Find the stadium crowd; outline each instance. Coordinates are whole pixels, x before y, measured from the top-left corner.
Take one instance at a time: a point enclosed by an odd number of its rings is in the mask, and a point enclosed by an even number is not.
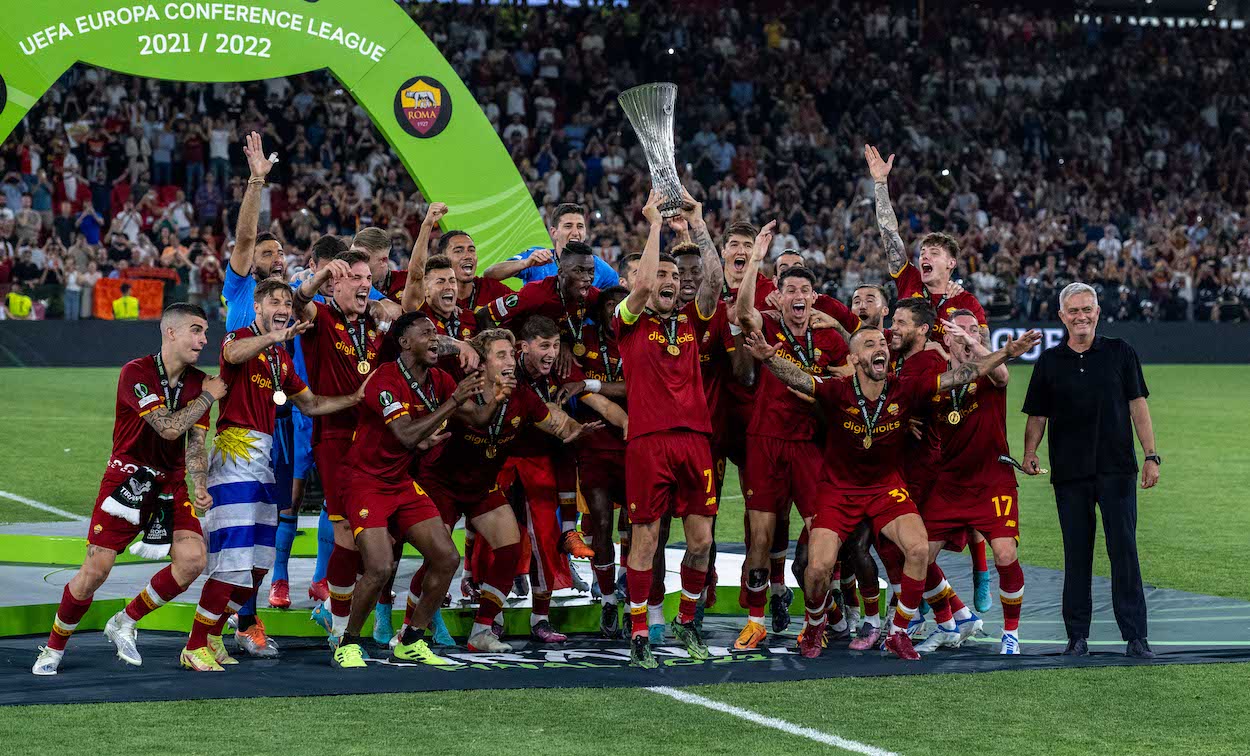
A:
[[[1242,156],[1250,139],[1250,108],[1239,81],[1248,53],[1230,31],[1087,25],[1065,18],[931,4],[922,23],[866,4],[800,4],[691,13],[653,3],[597,9],[496,7],[406,2],[412,15],[453,64],[495,126],[546,217],[559,202],[576,201],[589,208],[591,246],[610,262],[641,247],[646,163],[614,99],[620,90],[648,80],[678,83],[678,163],[691,194],[703,199],[713,236],[735,221],[780,220],[772,251],[799,250],[825,293],[847,300],[858,284],[890,282],[873,215],[871,182],[863,176],[859,146],[869,140],[900,156],[892,182],[908,240],[939,230],[955,235],[964,251],[957,276],[995,319],[1054,320],[1058,292],[1074,279],[1091,282],[1111,320],[1244,320],[1250,318],[1250,179]],[[392,264],[401,270],[428,205],[359,106],[326,73],[248,83],[203,85],[141,80],[78,65],[47,93],[0,149],[0,295],[12,290],[35,301],[31,316],[90,317],[95,285],[102,276],[165,279],[165,300],[198,302],[215,317],[244,188],[238,135],[257,129],[283,156],[262,199],[262,222],[283,241],[289,271],[302,269],[317,237],[378,225],[392,234]]]

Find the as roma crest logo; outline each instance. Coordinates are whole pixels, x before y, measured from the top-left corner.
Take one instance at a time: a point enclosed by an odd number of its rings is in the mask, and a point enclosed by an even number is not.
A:
[[[400,126],[409,134],[418,138],[433,138],[444,130],[449,122],[452,114],[452,102],[447,89],[435,79],[424,76],[417,76],[406,81],[397,91],[394,103],[394,112]]]

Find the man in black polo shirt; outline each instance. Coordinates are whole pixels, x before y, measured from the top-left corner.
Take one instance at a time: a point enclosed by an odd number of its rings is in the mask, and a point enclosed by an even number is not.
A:
[[[1069,641],[1064,655],[1086,655],[1092,610],[1092,563],[1095,534],[1095,503],[1100,507],[1112,575],[1113,610],[1130,657],[1154,658],[1147,640],[1146,608],[1136,544],[1136,463],[1131,424],[1146,454],[1140,477],[1142,488],[1151,488],[1158,482],[1160,463],[1146,400],[1148,392],[1137,354],[1130,345],[1119,339],[1094,335],[1100,313],[1095,291],[1084,283],[1072,283],[1060,293],[1060,316],[1069,334],[1066,341],[1043,352],[1034,369],[1023,408],[1028,417],[1025,434],[1023,468],[1030,474],[1039,474],[1040,466],[1036,451],[1050,421],[1051,482],[1054,486],[1065,551],[1065,571],[1062,610]]]

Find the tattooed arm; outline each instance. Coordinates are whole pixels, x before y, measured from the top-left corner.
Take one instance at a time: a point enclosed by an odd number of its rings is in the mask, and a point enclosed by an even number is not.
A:
[[[539,429],[560,439],[566,444],[575,441],[583,434],[603,427],[603,423],[598,421],[582,424],[574,420],[567,414],[561,410],[548,405],[550,410],[548,416],[543,420],[535,424]]]
[[[202,393],[180,410],[172,412],[164,405],[144,415],[143,419],[165,440],[175,440],[186,434],[211,406],[214,402],[225,396],[227,388],[224,382],[218,377],[205,378]]]
[[[984,356],[974,358],[947,371],[939,376],[937,386],[938,390],[946,390],[971,383],[978,378],[986,375],[1009,360],[1019,357],[1041,342],[1041,332],[1032,330],[1015,340],[1009,339],[1002,349]]]
[[[892,208],[887,181],[895,157],[891,154],[888,160],[882,160],[879,152],[873,146],[865,145],[865,156],[874,184],[877,223],[887,258],[887,262],[891,275],[897,276],[906,265],[906,251],[898,230],[898,221]]]
[[[700,203],[695,203],[683,188],[683,195],[694,208],[688,212],[684,207],[683,212],[687,217],[693,241],[699,246],[701,253],[701,263],[703,275],[695,300],[697,313],[700,317],[709,316],[714,312],[724,285],[724,272],[719,254],[702,217],[702,208]]]
[[[206,448],[206,430],[198,427],[193,427],[188,434],[188,438],[185,455],[187,472],[191,479],[195,508],[200,512],[205,511],[212,506],[212,499],[208,492],[207,487],[208,458]]]
[[[436,349],[439,357],[459,355],[460,367],[467,372],[477,370],[480,364],[480,356],[470,344],[447,335],[437,335],[436,340]]]
[[[747,338],[745,346],[752,356],[761,361],[784,384],[799,394],[810,397],[815,395],[815,378],[795,364],[785,359],[777,357],[778,345],[769,345],[761,332],[756,331]]]

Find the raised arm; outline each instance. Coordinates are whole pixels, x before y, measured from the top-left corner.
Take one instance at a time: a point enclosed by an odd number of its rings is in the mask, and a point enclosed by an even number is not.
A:
[[[962,364],[945,372],[938,377],[937,390],[947,390],[968,384],[987,374],[1007,361],[1019,357],[1041,342],[1041,331],[1031,330],[1014,340],[1009,339],[1002,349]]]
[[[313,323],[305,321],[301,321],[288,328],[275,330],[265,334],[251,336],[241,339],[235,339],[226,343],[222,350],[222,356],[225,361],[231,364],[240,364],[253,358],[270,347],[287,341],[311,329]]]
[[[624,308],[635,315],[642,313],[648,305],[655,288],[659,266],[660,238],[662,219],[659,207],[663,200],[661,195],[653,189],[642,212],[650,227],[647,241],[635,272],[631,280],[631,292],[624,302]]]
[[[176,440],[191,430],[197,420],[207,412],[213,403],[224,397],[227,392],[227,386],[219,376],[212,376],[204,380],[201,394],[181,409],[172,412],[163,404],[156,409],[143,415],[143,419],[165,440]]]
[[[710,318],[714,311],[724,285],[724,273],[720,257],[712,240],[702,216],[702,205],[694,200],[683,186],[682,191],[683,205],[680,213],[687,221],[693,241],[700,247],[701,255],[702,279],[695,298],[697,313],[700,317]]]
[[[1130,400],[1129,406],[1132,422],[1143,451],[1146,456],[1156,455],[1156,449],[1152,421],[1145,396]],[[1142,466],[1142,489],[1151,488],[1157,483],[1159,476],[1159,465],[1152,460],[1146,460]]]
[[[293,310],[298,319],[311,322],[315,319],[316,309],[313,303],[313,299],[328,280],[346,277],[350,274],[350,268],[345,261],[338,260],[329,260],[314,275],[304,281],[293,293]]]
[[[273,165],[263,153],[260,135],[252,131],[245,139],[244,153],[247,159],[250,172],[236,227],[236,245],[229,262],[230,268],[239,276],[247,276],[251,273],[260,212],[261,196],[265,180]]]
[[[974,355],[979,358],[987,356],[991,353],[986,343],[988,339],[982,339],[982,333],[987,333],[982,329],[978,328],[978,334],[973,335],[952,322],[943,319],[941,322],[947,333],[953,339],[959,340],[969,344]],[[1010,374],[1008,369],[1004,363],[993,369],[988,375],[994,385],[1000,388],[1007,386],[1009,382]],[[942,349],[936,342],[931,342],[938,350]]]
[[[413,311],[421,307],[425,300],[424,278],[426,261],[428,257],[429,238],[434,227],[447,212],[447,206],[440,202],[432,202],[429,207],[413,246],[408,267],[408,275],[401,299],[403,312]]]
[[[760,360],[784,384],[799,394],[810,397],[815,395],[815,380],[813,376],[804,371],[798,366],[788,360],[777,357],[778,345],[769,345],[763,334],[757,330],[746,339],[745,347],[755,359]]]
[[[554,258],[551,250],[535,250],[528,257],[521,259],[512,259],[501,261],[490,266],[483,271],[483,277],[501,280],[517,276],[521,271],[531,267],[536,267],[550,263]]]
[[[754,304],[755,298],[756,282],[761,264],[771,245],[776,224],[775,220],[767,223],[760,231],[755,240],[734,305],[740,326],[745,332],[753,333],[762,329],[762,317]]]
[[[880,231],[889,269],[892,275],[897,276],[906,265],[906,251],[898,230],[898,222],[892,207],[888,186],[888,177],[895,157],[892,153],[887,160],[883,160],[875,147],[865,144],[865,158],[874,182],[877,225]]]

